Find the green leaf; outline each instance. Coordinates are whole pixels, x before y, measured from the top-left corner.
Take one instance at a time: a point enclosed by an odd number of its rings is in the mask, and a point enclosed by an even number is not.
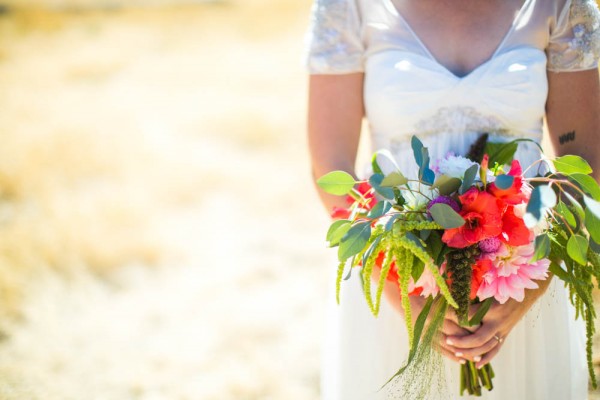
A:
[[[557,198],[555,193],[549,185],[538,185],[532,191],[531,196],[526,209],[526,213],[524,220],[527,226],[531,228],[537,224],[545,215],[547,210],[555,206],[556,204]]]
[[[600,202],[597,201],[587,196],[584,196],[584,200],[585,204],[589,210],[593,213],[593,215],[600,219]]]
[[[494,182],[496,187],[501,190],[506,190],[512,187],[514,181],[514,177],[509,175],[502,174],[497,176]]]
[[[425,266],[424,262],[421,260],[417,258],[416,257],[412,268],[411,274],[414,281],[417,282],[418,280],[421,276],[424,270]]]
[[[576,215],[579,220],[583,221],[585,216],[583,207],[581,205],[577,199],[576,199],[570,194],[566,191],[562,191],[561,194],[565,196],[569,201],[570,208]]]
[[[384,178],[381,183],[382,188],[383,187],[396,187],[408,183],[408,179],[405,177],[399,172],[393,172],[384,177]]]
[[[413,135],[411,139],[411,145],[416,164],[420,167],[423,165],[423,155],[422,151],[423,147],[423,143],[415,136]]]
[[[361,252],[367,244],[371,234],[371,230],[370,221],[358,222],[351,227],[341,240],[338,251],[338,257],[339,261],[343,261]]]
[[[548,257],[550,253],[550,240],[547,234],[543,234],[535,237],[535,252],[530,262],[534,262]]]
[[[567,245],[567,252],[570,257],[576,262],[581,265],[586,265],[587,261],[588,240],[584,237],[580,235],[574,235],[569,238]]]
[[[395,198],[393,189],[391,188],[381,186],[381,183],[385,177],[381,174],[373,174],[369,179],[369,183],[378,194],[387,199],[392,200]]]
[[[565,203],[561,201],[559,201],[557,205],[556,205],[554,209],[571,227],[576,228],[577,226],[577,221],[575,217],[571,211]]]
[[[557,158],[552,161],[557,171],[566,175],[575,174],[575,173],[586,174],[586,175],[592,173],[592,169],[586,160],[578,156],[572,155],[565,155]]]
[[[391,209],[392,205],[387,201],[381,201],[377,203],[376,203],[374,207],[370,210],[368,214],[367,213],[368,218],[374,219],[379,217],[385,214]]]
[[[485,151],[489,156],[489,165],[494,165],[496,162],[500,165],[510,164],[511,163],[518,148],[518,141],[512,141],[505,143],[495,143],[489,142],[486,144]]]
[[[357,182],[355,180],[351,175],[346,172],[342,171],[334,171],[328,173],[321,177],[317,181],[317,185],[326,192],[335,195],[345,195],[349,193]]]
[[[412,136],[411,141],[411,145],[416,163],[419,167],[419,179],[424,182],[430,185],[434,184],[435,175],[433,171],[429,168],[429,156],[428,149],[424,147],[422,142],[415,136]]]
[[[351,221],[347,220],[337,220],[331,224],[326,235],[326,239],[329,243],[332,248],[337,245],[341,239],[348,231],[351,227]]]
[[[475,326],[479,325],[487,312],[493,303],[494,298],[492,297],[488,298],[481,303],[477,311],[471,319],[468,324],[470,326]]]
[[[465,192],[469,189],[470,189],[474,182],[477,175],[478,169],[478,165],[472,165],[472,166],[468,168],[465,172],[463,181],[461,186],[460,191],[461,194]]]
[[[592,238],[596,243],[600,243],[600,219],[595,216],[592,212],[589,207],[585,209],[585,226],[588,232]]]
[[[465,220],[449,206],[443,203],[437,203],[432,206],[429,211],[434,221],[446,229],[457,228],[465,224]]]
[[[590,195],[594,200],[600,200],[600,187],[594,178],[588,175],[583,174],[579,173],[574,173],[569,176],[569,178],[577,183],[581,187],[583,191]]]
[[[372,168],[374,173],[379,174],[383,174],[383,173],[378,163],[377,158],[377,153],[376,153],[374,154],[373,155],[371,161]]]
[[[437,188],[440,195],[449,195],[455,192],[460,188],[462,182],[459,178],[452,177],[445,175],[441,175],[433,182],[432,188]]]

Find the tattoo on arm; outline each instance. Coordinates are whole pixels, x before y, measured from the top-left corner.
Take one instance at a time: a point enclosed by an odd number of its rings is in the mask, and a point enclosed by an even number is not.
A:
[[[576,140],[575,139],[576,131],[571,131],[559,136],[559,143],[562,145],[568,142]]]

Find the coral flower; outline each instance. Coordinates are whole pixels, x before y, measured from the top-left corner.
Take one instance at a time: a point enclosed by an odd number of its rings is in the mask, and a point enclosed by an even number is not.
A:
[[[506,174],[513,177],[513,182],[510,188],[503,189],[498,188],[495,183],[491,183],[488,187],[488,192],[490,193],[507,205],[516,205],[528,201],[528,192],[523,186],[522,169],[519,162],[517,160],[513,160],[510,171]]]
[[[502,232],[502,216],[495,197],[488,193],[479,191],[477,188],[473,187],[459,197],[462,207],[460,214],[466,221],[464,225],[457,228],[447,229],[442,236],[442,241],[452,248],[464,248],[489,238],[499,236]]]
[[[486,258],[481,258],[472,266],[472,271],[471,288],[470,299],[473,300],[477,297],[477,293],[484,279],[484,275],[493,267],[491,259]]]
[[[502,217],[502,232],[499,238],[501,241],[511,246],[523,246],[531,243],[532,232],[527,227],[523,219],[515,215],[514,206],[509,206],[504,213]]]
[[[411,276],[409,283],[409,296],[416,295],[420,295],[424,297],[431,295],[436,296],[439,291],[432,273],[426,267],[416,284]],[[386,279],[391,282],[397,285],[399,280],[398,270],[394,259],[391,264],[389,272]],[[375,261],[375,267],[380,270],[382,268],[385,257],[385,252],[381,251]]]

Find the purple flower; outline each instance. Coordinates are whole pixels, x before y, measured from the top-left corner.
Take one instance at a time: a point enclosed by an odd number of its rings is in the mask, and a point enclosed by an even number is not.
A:
[[[479,248],[485,253],[493,253],[497,252],[500,247],[501,243],[501,241],[496,237],[490,237],[492,238],[485,239],[479,242]]]
[[[451,207],[454,211],[458,212],[460,211],[460,207],[456,201],[452,198],[448,196],[438,196],[438,197],[432,200],[427,206],[428,213],[432,205],[440,203],[445,204]]]

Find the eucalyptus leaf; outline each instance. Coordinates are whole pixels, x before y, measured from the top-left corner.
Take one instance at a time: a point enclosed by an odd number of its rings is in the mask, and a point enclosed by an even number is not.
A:
[[[568,176],[568,178],[576,182],[581,188],[585,192],[591,196],[594,200],[600,200],[600,187],[594,178],[589,175],[579,173],[575,173]]]
[[[587,261],[588,240],[584,237],[580,235],[572,235],[569,239],[567,243],[567,254],[576,262],[581,265],[586,265]]]
[[[477,175],[478,169],[478,165],[472,165],[472,166],[468,168],[465,172],[463,181],[461,186],[460,191],[461,194],[466,192],[467,190],[471,188],[474,182]]]
[[[548,257],[550,253],[550,240],[547,234],[543,234],[535,237],[535,252],[530,262],[534,262]]]
[[[600,243],[600,219],[595,216],[591,211],[589,207],[585,209],[585,225],[588,232],[592,238],[596,243]]]
[[[378,218],[385,214],[390,210],[392,206],[390,202],[386,201],[381,201],[376,203],[374,207],[371,209],[367,215],[367,217],[373,219]]]
[[[385,177],[381,174],[373,174],[369,179],[369,183],[378,194],[385,198],[389,200],[393,200],[395,196],[394,197],[394,192],[392,188],[384,187],[381,186],[381,183]]]
[[[525,224],[530,228],[534,227],[545,215],[548,210],[556,205],[557,199],[556,194],[549,185],[540,185],[533,188],[526,210],[526,214],[524,217]]]
[[[584,174],[588,174],[592,173],[592,169],[588,163],[581,157],[573,155],[564,155],[566,156],[559,157],[553,160],[552,161],[557,171],[566,175],[577,173]]]
[[[375,173],[379,173],[385,176],[395,172],[400,172],[399,167],[393,154],[388,149],[384,149],[376,152],[374,156],[374,159],[378,167],[378,171],[374,171]]]
[[[462,181],[458,178],[452,177],[445,175],[441,175],[433,182],[432,188],[437,188],[440,195],[449,195],[455,192],[461,187]]]
[[[326,239],[332,247],[338,244],[341,239],[347,232],[351,227],[351,221],[347,220],[337,220],[331,224],[326,235]]]
[[[584,210],[579,201],[566,191],[562,191],[561,193],[569,200],[570,209],[574,211],[579,220],[584,220],[585,216]]]
[[[437,203],[430,207],[429,211],[434,221],[441,225],[444,229],[448,229],[457,228],[465,224],[465,220],[455,211],[451,207],[446,204],[442,203]]]
[[[502,190],[506,190],[512,187],[514,181],[514,177],[510,175],[503,174],[497,176],[494,182],[497,188]]]
[[[351,192],[356,182],[353,176],[346,172],[342,171],[332,171],[319,178],[317,181],[317,185],[326,192],[335,195],[345,195]]]
[[[371,234],[371,230],[370,221],[358,222],[351,227],[341,240],[338,251],[338,257],[339,261],[344,261],[359,253],[367,244]]]
[[[574,215],[565,203],[561,201],[560,200],[556,206],[555,205],[555,210],[571,227],[576,228],[577,226],[577,221]]]
[[[392,215],[386,223],[384,228],[386,232],[387,231],[391,231],[393,229],[393,225],[398,218],[399,218],[401,214],[397,213],[396,213]]]
[[[584,201],[586,206],[594,215],[595,216],[600,219],[600,202],[597,201],[587,196],[584,196]]]
[[[420,167],[422,166],[423,162],[423,155],[422,151],[423,147],[423,143],[415,136],[413,135],[411,139],[411,145],[416,164]]]
[[[402,185],[404,185],[408,183],[408,179],[405,177],[399,172],[393,172],[385,176],[381,183],[381,186],[386,187],[396,187]]]

